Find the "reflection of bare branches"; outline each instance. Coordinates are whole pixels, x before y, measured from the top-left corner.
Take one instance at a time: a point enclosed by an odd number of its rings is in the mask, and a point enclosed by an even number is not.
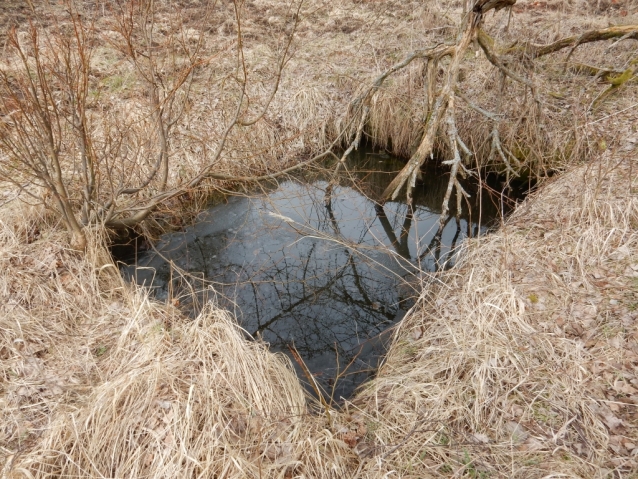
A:
[[[441,225],[429,244],[424,250],[419,257],[420,260],[424,260],[428,256],[432,256],[434,260],[434,271],[437,272],[443,269],[447,269],[452,266],[452,259],[456,251],[456,245],[461,236],[462,231],[461,222],[458,216],[448,216],[445,222]],[[442,249],[442,237],[443,231],[452,218],[455,218],[456,229],[448,250],[446,254],[441,257]]]
[[[405,252],[406,256],[405,255],[406,259],[410,259],[409,248],[408,244],[409,232],[410,231],[414,214],[413,210],[412,205],[408,205],[407,211],[405,217],[401,232],[400,239],[401,250]]]
[[[270,344],[273,349],[286,352],[293,341],[296,352],[312,374],[317,373],[316,382],[333,394],[348,394],[345,384],[354,384],[372,371],[383,344],[381,333],[400,318],[410,293],[414,275],[420,271],[422,260],[428,269],[438,270],[450,264],[457,244],[463,238],[470,208],[446,219],[437,235],[441,199],[446,191],[445,184],[432,183],[427,189],[415,189],[414,206],[390,201],[382,207],[361,194],[384,190],[398,166],[381,156],[362,154],[345,168],[338,181],[332,185],[326,202],[324,178],[309,184],[291,180],[263,188],[263,196],[232,200],[225,211],[211,211],[207,216],[214,220],[186,233],[181,238],[169,241],[163,251],[175,267],[157,271],[164,290],[205,283],[193,275],[189,284],[183,275],[176,283],[173,272],[181,267],[180,273],[203,271],[219,293],[221,307],[232,307],[234,300],[244,328]],[[218,222],[233,215],[237,219],[222,228]],[[453,216],[456,221],[456,234],[446,227]],[[388,169],[388,173],[374,171],[379,165]],[[419,246],[421,241],[428,245],[424,251]],[[427,175],[427,182],[439,175]]]
[[[411,206],[408,206],[401,232],[399,240],[397,238],[394,231],[387,217],[384,209],[382,205],[376,203],[375,210],[377,217],[393,247],[395,248],[396,252],[407,260],[411,260],[408,243],[409,233],[413,217],[413,210]]]
[[[436,234],[432,237],[431,241],[418,258],[422,261],[428,256],[432,256],[434,260],[435,267],[434,268],[435,272],[439,271],[441,263],[440,260],[441,248],[441,244],[442,234],[444,229],[447,224],[451,219],[451,217],[448,217],[443,225],[439,227],[439,229]]]
[[[421,256],[422,259],[425,255],[430,255],[434,258],[434,262],[435,266],[434,269],[438,272],[440,268],[441,240],[442,235],[438,231],[433,237],[430,243],[424,252]]]
[[[325,207],[327,212],[336,237],[341,237],[339,226],[334,214],[332,207],[331,195],[332,191],[332,183],[327,186],[326,193]]]
[[[458,217],[455,217],[456,225],[456,231],[450,246],[446,263],[450,260],[455,251],[457,242],[460,237],[461,233],[461,224]]]
[[[327,282],[322,286],[313,288],[310,292],[304,294],[295,301],[289,303],[289,306],[283,309],[279,313],[272,317],[267,322],[260,324],[253,334],[254,335],[267,329],[283,317],[292,312],[299,306],[314,298],[324,292],[328,291],[338,280],[342,278],[349,264],[349,263],[345,265]],[[304,290],[307,284],[304,280],[301,284]],[[259,308],[258,306],[254,309],[259,317]],[[273,283],[279,284],[279,281],[273,281]],[[257,306],[260,303],[256,303]],[[279,338],[283,340],[285,338]]]

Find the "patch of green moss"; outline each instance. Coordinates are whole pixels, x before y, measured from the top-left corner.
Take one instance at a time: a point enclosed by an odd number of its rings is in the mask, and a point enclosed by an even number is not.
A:
[[[128,90],[132,85],[132,79],[128,76],[120,74],[114,74],[116,75],[109,76],[102,79],[101,83],[109,92],[114,93],[120,93]]]

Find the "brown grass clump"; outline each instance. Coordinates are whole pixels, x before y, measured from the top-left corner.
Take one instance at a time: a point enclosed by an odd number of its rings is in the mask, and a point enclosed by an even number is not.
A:
[[[425,289],[418,305],[401,325],[379,377],[365,388],[349,406],[368,426],[368,436],[357,447],[362,457],[373,456],[362,464],[362,477],[383,477],[393,471],[400,477],[545,477],[550,474],[593,478],[636,471],[638,447],[638,343],[638,279],[638,198],[636,194],[638,163],[630,142],[622,155],[607,154],[598,162],[571,170],[527,200],[497,233],[467,243],[460,264],[437,284]]]
[[[2,255],[0,330],[2,397],[0,441],[6,477],[76,476],[81,477],[173,477],[191,475],[230,477],[274,477],[303,472],[314,478],[327,466],[327,477],[342,477],[351,457],[345,445],[325,428],[325,421],[310,414],[303,389],[287,359],[270,353],[265,345],[250,341],[229,315],[211,305],[194,321],[185,320],[175,309],[150,300],[148,293],[124,284],[97,235],[93,235],[87,259],[62,247],[64,237],[34,211],[15,213],[28,220],[21,226],[6,214],[2,217],[0,236]]]
[[[274,477],[285,472],[312,470],[314,461],[326,466],[326,457],[333,457],[337,470],[344,457],[341,442],[320,432],[305,445],[309,426],[318,421],[308,418],[303,389],[291,368],[261,345],[246,340],[233,320],[225,313],[211,307],[190,324],[166,328],[154,322],[140,328],[131,321],[130,338],[120,337],[117,348],[108,359],[116,367],[112,379],[96,387],[81,410],[53,425],[47,438],[42,444],[43,458],[32,468],[40,474],[98,476],[175,477],[196,475],[226,477]]]

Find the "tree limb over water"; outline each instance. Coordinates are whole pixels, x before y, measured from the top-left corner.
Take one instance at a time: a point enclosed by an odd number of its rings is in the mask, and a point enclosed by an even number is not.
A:
[[[373,97],[387,79],[417,59],[427,61],[427,72],[436,71],[441,65],[441,58],[450,57],[451,61],[443,67],[443,75],[427,75],[428,109],[421,139],[417,149],[383,193],[381,203],[396,199],[403,189],[409,203],[421,167],[426,160],[433,157],[436,141],[442,139],[448,146],[448,158],[442,162],[451,167],[450,177],[440,219],[440,228],[444,226],[449,210],[449,202],[453,191],[456,191],[459,211],[462,197],[468,195],[460,186],[457,175],[465,175],[469,172],[463,163],[475,154],[460,137],[456,124],[456,97],[461,98],[466,104],[492,122],[490,159],[500,159],[508,176],[518,176],[521,165],[518,159],[502,145],[499,133],[500,117],[498,112],[489,112],[458,87],[460,66],[465,60],[469,46],[475,41],[483,51],[487,60],[501,72],[503,89],[507,77],[529,90],[539,110],[542,106],[542,99],[532,78],[530,61],[571,47],[570,56],[579,45],[613,39],[638,39],[638,25],[621,26],[589,31],[544,45],[523,41],[508,48],[498,48],[494,41],[482,28],[482,16],[488,10],[514,6],[515,0],[480,0],[464,15],[459,27],[458,41],[451,45],[440,45],[408,54],[404,60],[394,65],[376,78],[368,88],[351,103],[352,116],[356,117],[358,126],[337,169],[344,160],[345,156],[358,147],[369,115],[369,107]],[[595,70],[595,74],[601,76],[615,88],[634,77],[638,61],[633,61],[625,71],[615,72],[605,69]],[[580,70],[588,72],[596,67]]]

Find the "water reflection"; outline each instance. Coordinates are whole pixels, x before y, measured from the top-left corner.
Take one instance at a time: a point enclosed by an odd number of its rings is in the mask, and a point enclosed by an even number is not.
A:
[[[335,397],[348,396],[376,365],[377,360],[384,347],[383,332],[405,314],[417,287],[420,271],[433,271],[451,262],[451,253],[456,245],[470,233],[477,234],[479,226],[470,220],[479,216],[477,205],[450,219],[440,235],[436,235],[441,204],[448,177],[434,170],[425,176],[427,181],[414,192],[414,207],[398,202],[387,203],[383,209],[370,199],[381,193],[402,165],[390,159],[367,155],[349,160],[347,171],[333,190],[330,199],[326,204],[325,191],[328,184],[321,176],[283,182],[268,193],[247,197],[235,197],[202,213],[195,225],[182,232],[165,235],[156,247],[156,252],[148,252],[138,257],[137,266],[128,266],[125,271],[139,283],[151,286],[159,299],[173,295],[185,281],[176,274],[177,270],[202,275],[213,284],[220,305],[234,310],[246,331],[270,343],[272,349],[288,353],[289,344],[294,345],[323,388],[331,391],[337,371],[351,363],[346,376],[336,383]],[[495,209],[483,204],[483,221],[494,215]],[[190,279],[190,286],[198,282]]]

